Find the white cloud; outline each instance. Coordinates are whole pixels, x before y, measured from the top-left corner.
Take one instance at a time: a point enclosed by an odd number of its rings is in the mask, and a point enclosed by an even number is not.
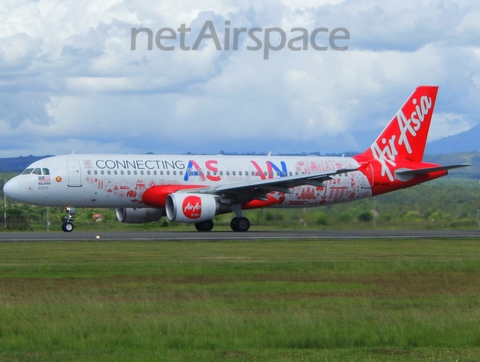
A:
[[[442,113],[437,112],[434,116],[430,129],[428,141],[433,141],[452,135],[460,133],[469,129],[474,125],[469,122],[465,120],[463,116],[458,114]]]
[[[124,0],[89,1],[29,0],[8,0],[0,4],[0,149],[0,155],[9,156],[45,153],[56,154],[71,152],[72,145],[79,152],[162,152],[275,151],[279,152],[300,151],[343,152],[365,148],[386,124],[418,84],[440,85],[431,139],[460,132],[478,123],[480,87],[479,43],[480,27],[477,22],[480,6],[476,1],[407,0],[400,2],[338,0],[286,2],[269,0],[251,1],[160,2]],[[255,43],[244,34],[240,38],[239,50],[219,51],[209,39],[195,51],[179,50],[179,39],[169,42],[177,48],[173,51],[146,50],[146,34],[138,35],[136,51],[130,50],[132,28],[149,27],[155,35],[160,28],[170,27],[176,30],[183,24],[192,29],[185,39],[190,47],[207,19],[212,21],[222,44],[226,29],[281,27],[290,38],[292,28],[304,27],[310,32],[317,27],[344,27],[351,33],[347,51],[308,51],[293,51],[287,48],[270,52],[269,60],[264,60],[263,48],[254,52],[246,49]],[[328,44],[328,34],[319,34],[316,41]],[[264,32],[258,34],[263,41]]]

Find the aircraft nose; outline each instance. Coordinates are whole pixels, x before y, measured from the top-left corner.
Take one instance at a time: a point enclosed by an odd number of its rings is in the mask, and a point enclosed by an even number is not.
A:
[[[4,194],[6,194],[9,198],[16,199],[17,196],[18,198],[19,190],[19,181],[15,178],[10,180],[4,185],[3,190]]]

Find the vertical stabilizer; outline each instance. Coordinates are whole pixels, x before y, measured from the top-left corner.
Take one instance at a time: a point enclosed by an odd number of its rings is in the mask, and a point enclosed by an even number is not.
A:
[[[438,90],[438,86],[419,86],[408,99],[368,150],[361,154],[359,157],[373,158],[381,162],[393,162],[397,159],[420,162],[423,158],[426,143]]]

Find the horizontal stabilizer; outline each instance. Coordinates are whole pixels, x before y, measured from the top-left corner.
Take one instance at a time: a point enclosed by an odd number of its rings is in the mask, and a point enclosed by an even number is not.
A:
[[[452,169],[471,166],[468,164],[458,164],[454,165],[440,166],[435,167],[431,167],[416,169],[399,169],[395,171],[396,178],[403,181],[407,181],[412,178],[416,176],[427,174],[432,172],[445,171]]]

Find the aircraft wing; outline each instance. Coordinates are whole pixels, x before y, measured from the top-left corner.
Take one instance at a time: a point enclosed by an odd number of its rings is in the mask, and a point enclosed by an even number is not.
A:
[[[325,186],[323,182],[331,179],[336,175],[357,171],[357,168],[345,168],[334,171],[313,173],[282,177],[278,177],[273,179],[260,180],[248,182],[242,182],[198,189],[189,189],[181,192],[190,192],[221,195],[223,198],[235,200],[239,203],[256,199],[261,200],[268,200],[266,195],[272,191],[288,193],[292,193],[291,188],[302,185]]]

